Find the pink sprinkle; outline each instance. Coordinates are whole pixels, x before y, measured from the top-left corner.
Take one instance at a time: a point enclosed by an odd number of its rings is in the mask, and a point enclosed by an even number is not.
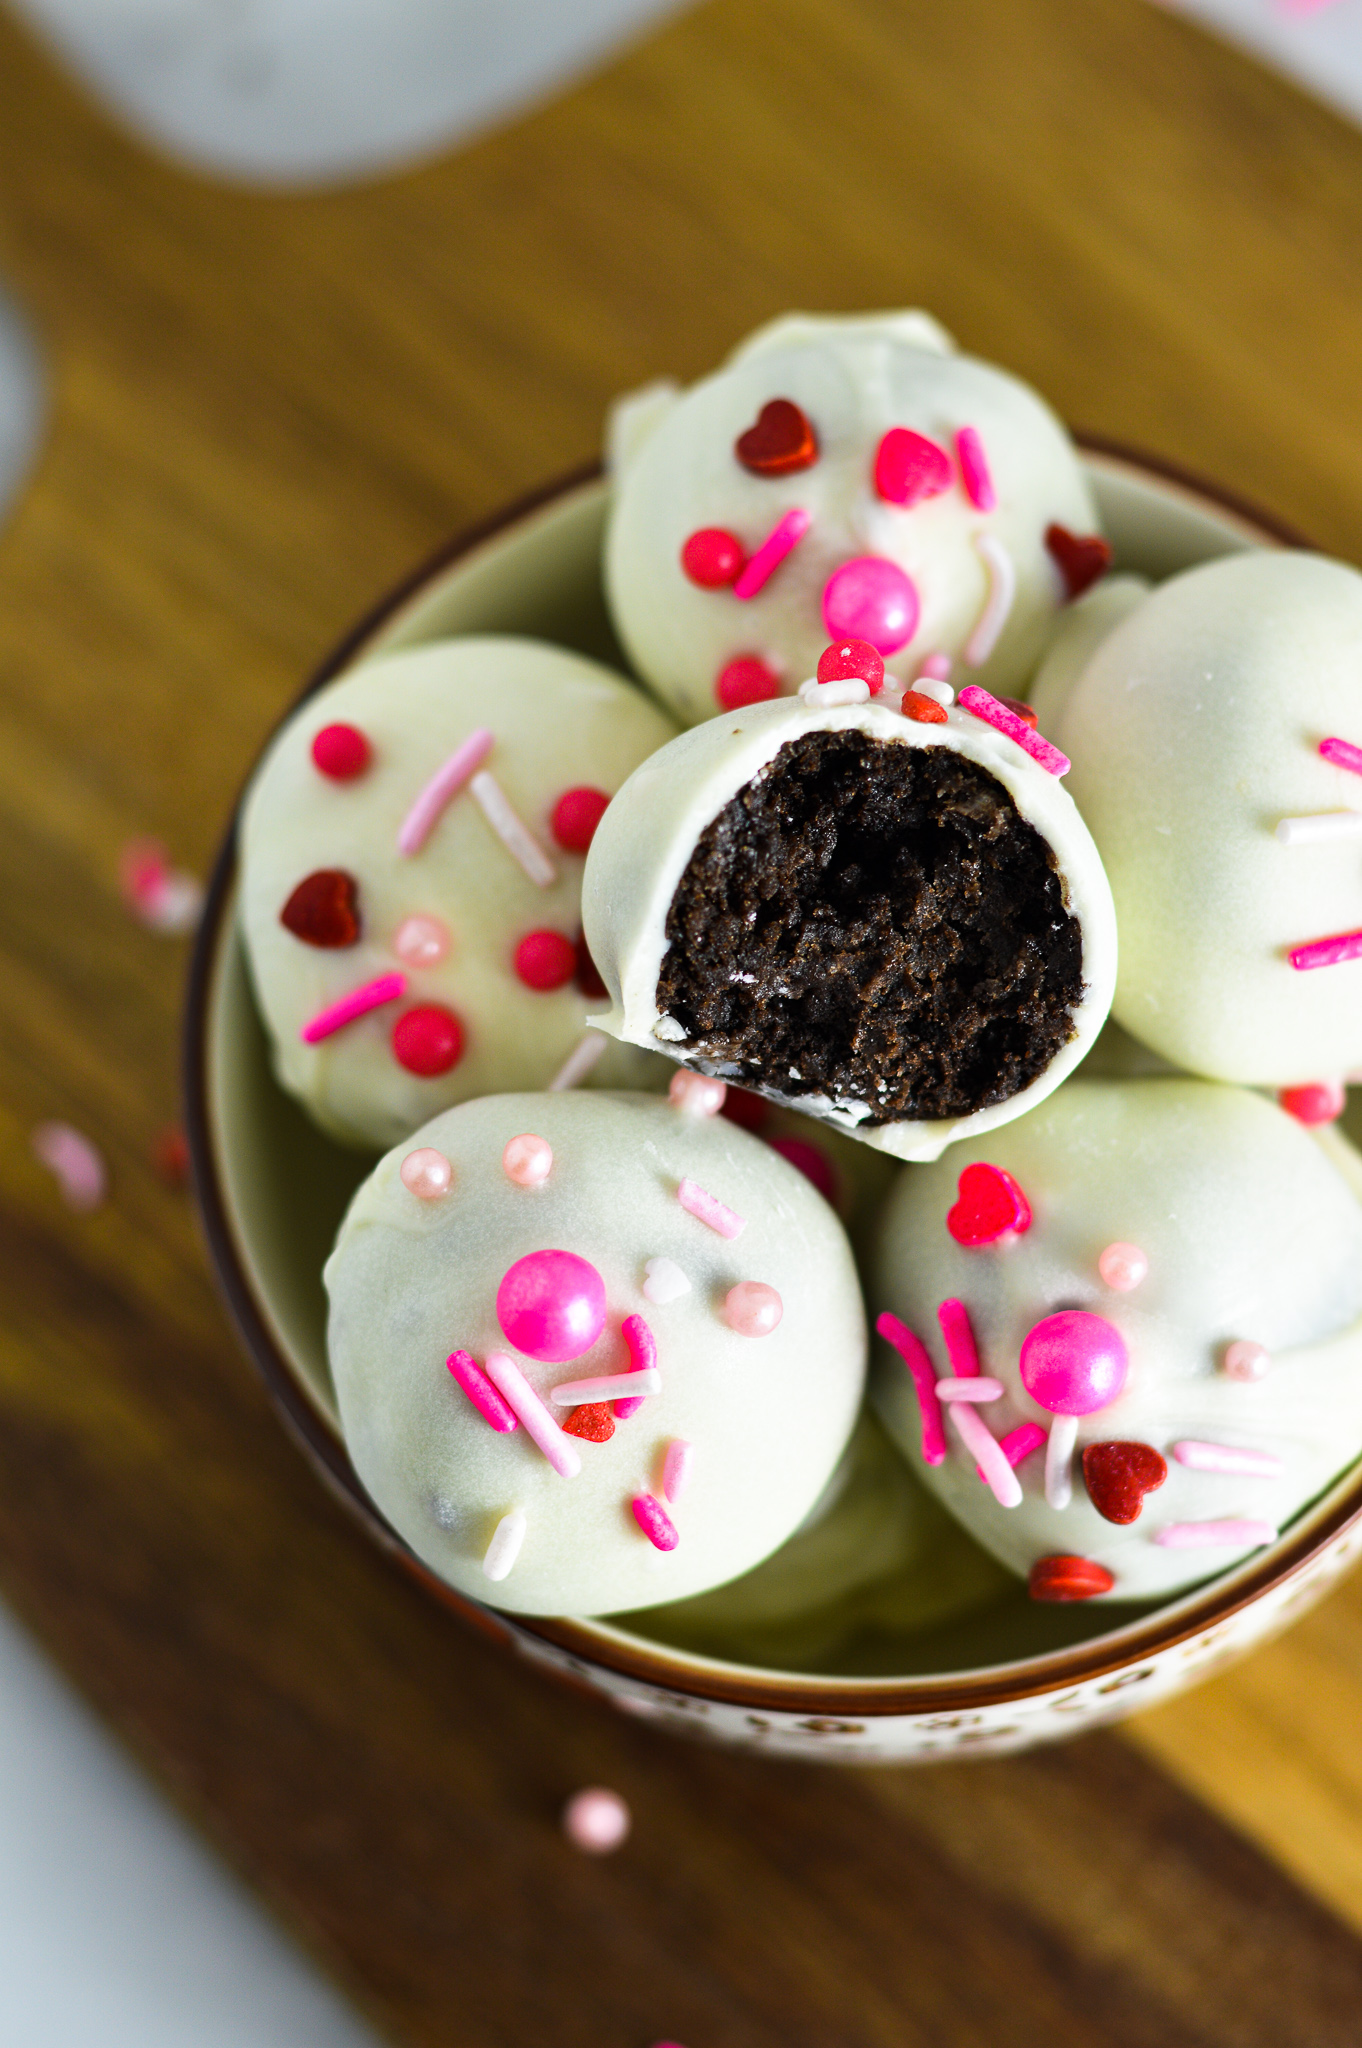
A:
[[[422,1147],[406,1155],[401,1164],[400,1177],[407,1190],[422,1200],[438,1199],[448,1191],[452,1180],[452,1170],[449,1160],[435,1148]]]
[[[939,1400],[947,1403],[961,1401],[976,1404],[990,1403],[1001,1398],[1006,1390],[1001,1382],[995,1378],[977,1375],[961,1378],[942,1377],[937,1383],[936,1391]]]
[[[779,565],[805,535],[812,524],[812,515],[806,510],[796,508],[785,514],[768,537],[748,560],[732,585],[734,596],[740,600],[750,600],[759,593]]]
[[[998,1441],[988,1429],[973,1407],[965,1403],[952,1403],[948,1411],[967,1449],[971,1452],[1001,1507],[1010,1508],[1019,1505],[1022,1499],[1022,1488]]]
[[[728,1291],[724,1305],[724,1318],[737,1334],[750,1338],[760,1338],[769,1335],[778,1327],[783,1315],[783,1304],[780,1294],[774,1287],[762,1282],[740,1282]]]
[[[668,1092],[671,1103],[684,1112],[699,1118],[716,1116],[722,1109],[727,1091],[726,1084],[721,1080],[683,1068],[678,1070],[671,1078]]]
[[[952,481],[952,469],[948,453],[935,442],[911,429],[895,426],[886,432],[879,443],[874,463],[874,477],[877,494],[887,502],[907,508],[948,490]]]
[[[1011,739],[1050,773],[1058,777],[1067,773],[1071,765],[1069,759],[1056,747],[1031,728],[1015,713],[979,685],[969,684],[962,689],[957,700],[961,706]]]
[[[486,1374],[555,1471],[565,1478],[577,1476],[581,1469],[581,1458],[574,1445],[540,1401],[508,1354],[491,1352],[486,1359]]]
[[[552,1148],[542,1137],[527,1133],[511,1138],[504,1149],[502,1163],[507,1178],[514,1184],[525,1187],[539,1186],[547,1179],[553,1164]]]
[[[1362,929],[1306,943],[1291,950],[1288,956],[1292,967],[1298,971],[1305,971],[1339,964],[1362,957]]]
[[[1362,748],[1337,737],[1328,737],[1319,743],[1318,753],[1325,759],[1335,765],[1351,772],[1362,774]]]
[[[1279,1476],[1284,1469],[1281,1458],[1269,1453],[1193,1440],[1183,1440],[1173,1445],[1173,1455],[1179,1463],[1194,1470],[1227,1474],[1272,1478]]]
[[[921,665],[917,680],[932,680],[942,682],[948,681],[951,673],[952,665],[951,657],[943,652],[937,652],[927,655]]]
[[[949,1360],[956,1376],[963,1378],[979,1376],[980,1368],[976,1342],[967,1309],[959,1299],[950,1299],[940,1304],[937,1314]]]
[[[1019,1363],[1023,1385],[1035,1401],[1055,1415],[1076,1417],[1094,1413],[1118,1399],[1129,1369],[1129,1354],[1121,1333],[1107,1319],[1082,1310],[1062,1310],[1042,1319],[1028,1332],[1021,1345]]]
[[[1153,1541],[1164,1547],[1179,1549],[1210,1547],[1257,1547],[1276,1540],[1278,1530],[1272,1523],[1257,1519],[1226,1519],[1205,1522],[1173,1524],[1165,1527],[1154,1535]]]
[[[690,1179],[683,1177],[678,1189],[678,1199],[682,1207],[721,1236],[730,1241],[738,1238],[746,1227],[746,1220]]]
[[[608,1401],[624,1396],[629,1386],[639,1386],[639,1395],[631,1400],[631,1410],[641,1405],[644,1397],[662,1391],[662,1375],[654,1368],[644,1369],[647,1383],[640,1385],[640,1369],[632,1367],[621,1373],[595,1376],[574,1381],[558,1383],[550,1392],[555,1406],[577,1406]]]
[[[153,930],[172,935],[185,933],[195,927],[202,909],[204,890],[195,876],[171,867],[164,847],[154,839],[134,839],[123,850],[120,860],[120,883],[125,902],[143,924]]]
[[[404,919],[393,934],[392,950],[407,967],[418,969],[434,967],[448,955],[452,942],[450,932],[440,919],[419,912]]]
[[[1029,1456],[1046,1445],[1047,1439],[1045,1430],[1033,1422],[1027,1422],[1017,1426],[1000,1440],[999,1447],[1008,1462],[1014,1469]],[[982,1467],[976,1466],[977,1476],[982,1481],[986,1480]]]
[[[102,1156],[91,1141],[69,1124],[55,1121],[40,1124],[33,1131],[31,1140],[32,1150],[40,1162],[52,1172],[69,1207],[78,1212],[87,1213],[101,1205],[107,1190],[107,1172]]]
[[[657,1344],[650,1327],[642,1316],[635,1314],[622,1319],[621,1330],[629,1355],[631,1373],[651,1370],[657,1366]],[[643,1403],[643,1396],[616,1400],[614,1411],[616,1419],[624,1420],[632,1416]]]
[[[659,1551],[668,1552],[676,1548],[679,1541],[678,1532],[660,1504],[651,1494],[639,1494],[630,1503],[637,1525]]]
[[[589,1787],[575,1794],[563,1810],[562,1823],[564,1834],[573,1845],[587,1854],[598,1855],[610,1853],[622,1844],[630,1832],[631,1816],[627,1804],[617,1793],[601,1787]]]
[[[447,759],[418,795],[399,830],[397,843],[399,852],[409,857],[420,851],[449,802],[477,770],[494,745],[494,735],[488,728],[477,728]]]
[[[494,832],[531,881],[543,889],[551,886],[557,878],[556,869],[517,813],[491,771],[483,770],[473,776],[469,786],[471,793]]]
[[[1114,1291],[1123,1292],[1132,1291],[1141,1284],[1147,1276],[1149,1268],[1148,1255],[1139,1247],[1121,1240],[1105,1246],[1098,1259],[1098,1272],[1105,1285]]]
[[[976,428],[967,426],[961,428],[955,438],[956,452],[966,496],[977,510],[987,513],[997,508],[997,496],[981,438]]]
[[[880,556],[860,556],[843,563],[829,578],[822,595],[824,623],[831,639],[864,639],[883,657],[892,655],[911,642],[920,618],[920,599],[914,582],[896,562]]]
[[[507,1340],[520,1352],[541,1362],[563,1363],[578,1358],[594,1345],[605,1327],[607,1304],[605,1284],[597,1268],[578,1254],[558,1248],[544,1248],[521,1256],[502,1277],[496,1295],[496,1315]]]
[[[1305,1084],[1281,1090],[1278,1095],[1279,1106],[1289,1115],[1308,1126],[1316,1126],[1334,1121],[1342,1115],[1346,1106],[1346,1090],[1341,1082],[1328,1081]]]
[[[674,1438],[668,1445],[664,1458],[662,1482],[663,1491],[668,1501],[674,1503],[679,1499],[690,1481],[693,1466],[694,1446],[688,1441]]]
[[[400,972],[392,972],[364,984],[321,1012],[301,1028],[300,1037],[305,1044],[316,1044],[348,1025],[371,1010],[400,999],[407,990],[407,976]]]
[[[517,1428],[516,1415],[469,1353],[457,1349],[447,1360],[448,1369],[470,1401],[493,1429],[501,1433],[509,1433]]]
[[[1254,1383],[1265,1377],[1271,1366],[1270,1355],[1264,1346],[1252,1340],[1240,1339],[1229,1343],[1222,1361],[1222,1369],[1227,1377],[1242,1383]]]
[[[876,1331],[898,1351],[910,1375],[918,1401],[922,1427],[921,1451],[925,1464],[934,1465],[942,1463],[946,1453],[941,1407],[936,1392],[936,1376],[928,1353],[916,1335],[894,1315],[886,1311],[877,1318]]]

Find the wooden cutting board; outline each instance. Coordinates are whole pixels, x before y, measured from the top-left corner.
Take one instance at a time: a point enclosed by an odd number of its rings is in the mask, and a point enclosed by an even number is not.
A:
[[[119,848],[149,831],[200,872],[259,741],[314,659],[373,597],[450,532],[592,453],[610,394],[660,373],[698,374],[747,328],[781,309],[926,303],[972,348],[1030,376],[1073,421],[1201,467],[1354,559],[1362,556],[1362,134],[1141,0],[714,0],[550,108],[434,167],[354,193],[283,197],[211,187],[116,134],[8,20],[0,21],[0,267],[41,331],[52,369],[52,427],[35,483],[0,542],[0,1583],[22,1614],[161,1779],[400,2043],[583,2048],[1075,2044],[1075,2048],[1314,2048],[1358,2039],[1362,1986],[1362,1582],[1353,1581],[1278,1646],[1129,1729],[1008,1763],[848,1774],[695,1750],[627,1723],[513,1665],[398,1580],[326,1497],[276,1423],[215,1302],[186,1196],[159,1181],[149,1150],[174,1112],[183,944],[146,933],[119,905]],[[112,1198],[91,1217],[72,1216],[28,1148],[33,1125],[56,1116],[92,1134],[111,1161]],[[603,1864],[574,1856],[555,1830],[563,1797],[590,1780],[618,1785],[638,1816],[631,1845]]]

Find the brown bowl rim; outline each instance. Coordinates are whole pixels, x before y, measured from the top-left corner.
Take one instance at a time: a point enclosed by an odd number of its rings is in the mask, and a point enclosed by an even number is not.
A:
[[[639,1650],[625,1637],[601,1639],[590,1623],[517,1615],[508,1619],[464,1597],[433,1574],[387,1524],[362,1487],[339,1437],[303,1390],[277,1344],[253,1290],[232,1231],[211,1139],[207,1058],[208,1010],[236,868],[239,796],[213,867],[190,965],[182,1038],[183,1084],[192,1181],[215,1279],[239,1338],[288,1429],[320,1476],[381,1549],[448,1608],[500,1641],[528,1635],[566,1656],[585,1673],[592,1668],[699,1699],[758,1709],[879,1719],[893,1715],[968,1712],[1114,1676],[1221,1626],[1323,1553],[1362,1515],[1362,1481],[1317,1524],[1269,1552],[1271,1562],[1235,1576],[1233,1585],[1194,1604],[1170,1629],[1154,1616],[1071,1648],[969,1673],[894,1679],[841,1678],[744,1668],[659,1645]],[[328,654],[273,728],[351,662],[356,652],[435,576],[535,512],[599,479],[602,464],[590,461],[518,499],[443,544],[366,613]],[[1080,449],[1179,487],[1283,547],[1310,547],[1298,529],[1181,465],[1103,435],[1077,432]]]

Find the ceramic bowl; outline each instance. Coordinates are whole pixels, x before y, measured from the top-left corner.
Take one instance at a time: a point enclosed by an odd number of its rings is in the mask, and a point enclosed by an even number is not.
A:
[[[325,1355],[321,1269],[347,1201],[372,1161],[327,1141],[274,1083],[237,936],[235,825],[218,860],[195,954],[186,1021],[187,1115],[197,1190],[215,1270],[241,1338],[303,1449],[375,1541],[448,1608],[538,1665],[590,1687],[625,1712],[716,1740],[824,1759],[883,1762],[1005,1752],[1086,1729],[1167,1697],[1276,1631],[1320,1596],[1362,1546],[1362,1477],[1348,1473],[1267,1549],[1184,1597],[1145,1608],[1036,1607],[918,1494],[902,1468],[877,1467],[887,1506],[872,1516],[853,1489],[808,1539],[831,1575],[823,1585],[770,1565],[754,1608],[751,1590],[613,1621],[513,1619],[468,1602],[430,1574],[385,1523],[353,1474],[337,1426]],[[537,635],[623,666],[599,588],[599,554],[607,487],[595,472],[570,477],[449,547],[367,617],[323,666],[309,688],[372,656],[449,634],[506,630]],[[1087,440],[1083,453],[1119,566],[1157,578],[1227,552],[1294,543],[1298,537],[1219,491],[1145,457]],[[846,1585],[846,1563],[890,1524],[908,1536],[885,1560],[883,1578]],[[767,1626],[772,1600],[784,1613],[784,1629]]]

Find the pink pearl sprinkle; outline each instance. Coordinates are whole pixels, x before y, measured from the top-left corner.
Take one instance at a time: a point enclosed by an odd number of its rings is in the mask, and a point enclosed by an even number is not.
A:
[[[721,1080],[682,1068],[672,1076],[669,1086],[669,1098],[673,1105],[687,1114],[700,1118],[714,1117],[722,1110],[727,1091],[726,1084]]]
[[[545,927],[526,934],[517,944],[513,959],[515,975],[523,985],[536,992],[551,992],[566,985],[577,972],[577,955],[575,943],[565,933]]]
[[[914,583],[896,563],[877,556],[861,556],[843,564],[829,579],[823,593],[823,618],[831,639],[864,639],[882,656],[894,655],[912,639],[920,614],[920,603]]]
[[[783,1303],[777,1290],[763,1282],[740,1282],[730,1289],[725,1299],[724,1318],[735,1332],[749,1338],[765,1337],[775,1330],[783,1317]]]
[[[668,1552],[676,1548],[679,1541],[679,1534],[659,1502],[652,1495],[642,1494],[632,1498],[630,1505],[638,1526],[657,1550]]]
[[[577,1793],[567,1802],[562,1815],[563,1831],[569,1841],[586,1854],[606,1855],[621,1846],[630,1832],[631,1818],[629,1807],[617,1793],[601,1787],[589,1787]]]
[[[785,514],[768,537],[748,560],[733,584],[733,596],[746,602],[758,595],[782,561],[788,556],[807,532],[812,523],[812,515],[804,509],[796,508]]]
[[[956,436],[956,452],[964,488],[971,504],[980,512],[990,512],[997,508],[997,496],[981,437],[975,428],[967,426],[960,429]]]
[[[416,914],[404,919],[395,932],[392,941],[393,953],[412,969],[430,968],[440,963],[449,953],[452,942],[449,930],[439,918],[425,914]]]
[[[1332,1122],[1341,1116],[1346,1106],[1346,1092],[1341,1082],[1315,1082],[1281,1090],[1278,1095],[1279,1105],[1286,1113],[1307,1126],[1315,1126]]]
[[[1107,1245],[1098,1257],[1098,1272],[1104,1284],[1115,1291],[1128,1292],[1139,1286],[1148,1275],[1149,1259],[1140,1247],[1126,1242],[1118,1241]]]
[[[663,1491],[668,1501],[674,1503],[679,1499],[689,1483],[692,1474],[694,1447],[690,1442],[677,1438],[668,1444],[664,1457],[662,1484]]]
[[[507,1178],[515,1184],[524,1187],[540,1186],[547,1178],[553,1166],[553,1152],[548,1142],[537,1135],[527,1133],[516,1136],[509,1140],[503,1152],[502,1165]]]
[[[1222,1360],[1222,1369],[1228,1378],[1245,1383],[1252,1383],[1263,1379],[1271,1368],[1270,1355],[1264,1346],[1251,1340],[1236,1340],[1227,1347]]]
[[[496,1315],[507,1340],[524,1355],[541,1361],[559,1363],[579,1357],[594,1344],[605,1326],[606,1297],[603,1279],[594,1266],[574,1253],[546,1248],[519,1259],[502,1278],[496,1297]]]
[[[415,1196],[423,1200],[441,1198],[448,1190],[452,1180],[452,1168],[447,1158],[434,1148],[422,1147],[407,1155],[401,1163],[400,1176],[405,1187]]]
[[[1125,1383],[1129,1362],[1126,1346],[1119,1332],[1105,1319],[1082,1310],[1064,1310],[1041,1320],[1029,1331],[1020,1348],[1020,1372],[1025,1389],[1043,1407],[1056,1414],[1077,1416],[1094,1413],[1116,1399]]]

